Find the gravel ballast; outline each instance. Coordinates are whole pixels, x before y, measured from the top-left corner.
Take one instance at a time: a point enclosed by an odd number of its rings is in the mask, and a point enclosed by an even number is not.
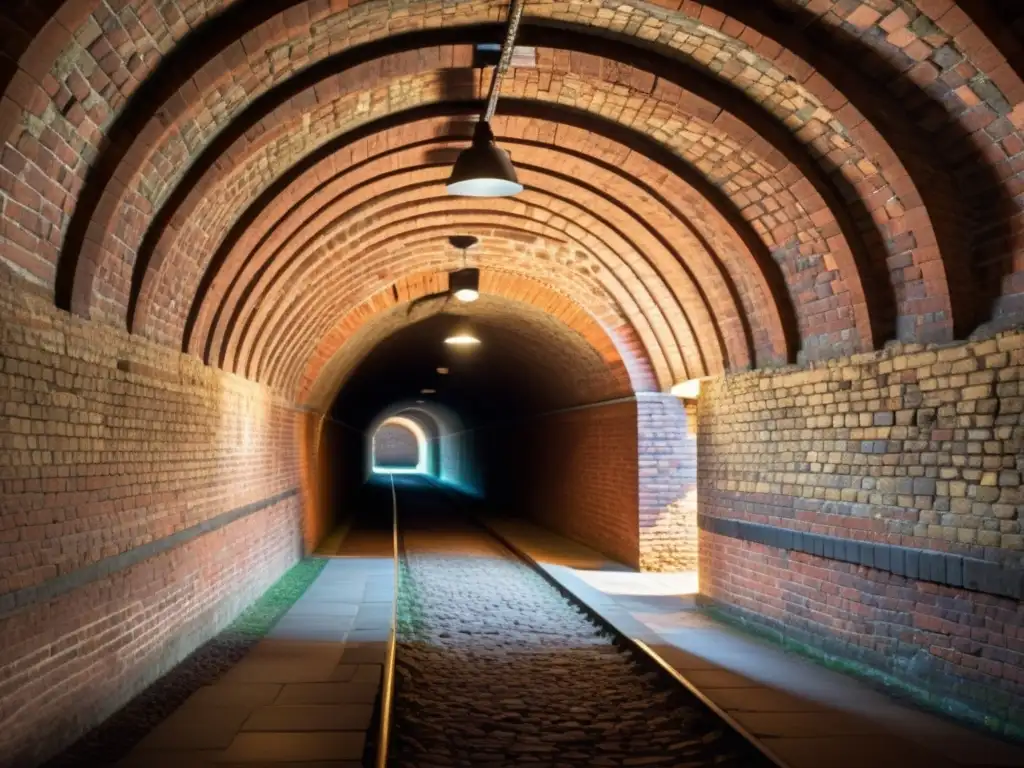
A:
[[[765,761],[672,682],[622,646],[539,575],[490,536],[469,523],[446,522],[439,517],[422,530],[404,530],[395,720],[390,753],[392,765],[405,767],[500,766],[763,766]]]

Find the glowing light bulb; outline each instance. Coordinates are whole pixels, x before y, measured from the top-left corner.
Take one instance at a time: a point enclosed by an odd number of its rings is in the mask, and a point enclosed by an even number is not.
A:
[[[454,346],[468,346],[477,345],[481,343],[479,339],[472,335],[466,332],[462,332],[451,335],[445,339],[445,343]]]

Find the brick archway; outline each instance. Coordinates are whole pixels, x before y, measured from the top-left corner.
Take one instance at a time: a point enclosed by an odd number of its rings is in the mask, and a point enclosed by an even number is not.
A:
[[[388,418],[374,430],[371,436],[371,465],[374,472],[391,473],[404,471],[422,474],[428,472],[430,460],[428,453],[429,438],[417,420],[397,415]]]
[[[810,637],[873,650],[876,667],[894,663],[892,636],[943,672],[914,679],[979,707],[1021,708],[1019,674],[996,675],[1016,626],[962,653],[954,630],[927,612],[937,589],[975,594],[956,626],[971,626],[988,609],[1020,612],[1002,569],[1021,566],[1019,329],[1024,326],[1024,59],[1020,11],[1010,1],[602,0],[582,4],[528,3],[515,64],[504,80],[493,130],[526,184],[519,198],[484,202],[449,199],[443,183],[482,106],[489,74],[477,46],[502,39],[505,1],[464,0],[441,9],[428,0],[342,2],[8,0],[0,10],[0,387],[0,489],[5,501],[0,594],[13,612],[0,621],[4,741],[0,762],[30,762],[103,711],[110,711],[262,589],[325,533],[327,503],[316,495],[333,401],[393,339],[447,310],[428,300],[462,259],[445,242],[452,233],[474,234],[485,293],[478,307],[453,316],[479,323],[501,349],[485,396],[467,402],[466,432],[505,411],[563,430],[524,427],[516,439],[548,466],[521,466],[549,488],[562,473],[581,478],[548,496],[586,501],[594,517],[542,513],[549,522],[638,564],[687,556],[671,542],[679,508],[692,517],[691,417],[669,394],[682,381],[710,380],[699,436],[711,460],[700,469],[702,536],[741,573],[748,555],[770,562],[783,599],[752,577],[709,573],[710,592],[757,622],[798,616]],[[813,604],[789,563],[799,560],[831,583],[870,565],[878,592],[904,578],[923,626],[896,626],[869,600],[855,606],[857,633],[845,605]],[[904,551],[926,549],[962,583],[940,583],[893,569]],[[354,397],[367,411],[384,407],[367,386]],[[104,645],[87,628],[105,626]]]

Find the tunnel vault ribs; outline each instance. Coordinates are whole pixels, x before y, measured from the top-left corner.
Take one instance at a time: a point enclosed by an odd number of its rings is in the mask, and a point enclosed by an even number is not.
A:
[[[521,765],[606,766],[759,766],[767,764],[723,725],[645,667],[496,540],[469,523],[453,518],[442,502],[404,493],[398,497],[404,544],[399,609],[398,685],[390,760],[394,766],[517,766]]]
[[[950,698],[987,722],[1020,723],[1024,702],[1020,593],[999,585],[1024,558],[1020,449],[1024,299],[1024,66],[1021,0],[602,0],[530,3],[514,41],[533,55],[512,58],[491,124],[496,143],[513,155],[522,193],[485,203],[448,196],[445,181],[485,105],[483,45],[505,37],[509,0],[130,0],[0,0],[0,548],[0,764],[45,760],[204,639],[295,562],[297,540],[311,550],[334,522],[319,487],[358,473],[360,451],[350,428],[430,387],[444,328],[403,315],[409,302],[441,289],[458,260],[444,241],[452,233],[479,236],[480,300],[468,311],[486,341],[447,381],[437,436],[456,434],[460,474],[482,469],[530,497],[556,489],[559,514],[604,551],[644,567],[701,566],[701,594],[732,615],[920,688],[930,702]],[[511,439],[531,449],[478,454],[467,434],[482,424],[541,414]],[[679,383],[704,381],[695,420],[667,395]],[[758,540],[737,534],[737,520],[759,526]],[[969,561],[999,577],[971,580]],[[798,527],[825,532],[809,546]]]

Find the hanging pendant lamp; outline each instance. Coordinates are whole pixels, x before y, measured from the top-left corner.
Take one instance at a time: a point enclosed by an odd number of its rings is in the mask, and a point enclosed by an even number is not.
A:
[[[479,297],[479,268],[463,268],[449,274],[449,289],[456,299],[462,302],[471,302],[476,301]]]
[[[519,24],[522,16],[525,0],[512,0],[508,14],[508,24],[498,64],[492,76],[486,107],[479,121],[475,126],[471,146],[461,152],[457,158],[446,186],[447,192],[452,195],[475,197],[503,197],[515,195],[523,190],[507,152],[496,145],[490,123],[496,111],[501,82],[510,65]]]
[[[476,124],[471,146],[460,153],[455,163],[447,185],[447,192],[452,195],[475,197],[502,197],[515,195],[523,190],[523,185],[519,183],[515,169],[506,151],[496,146],[489,122],[481,121]]]
[[[458,300],[464,302],[471,302],[479,299],[479,291],[480,273],[478,268],[467,266],[467,251],[479,241],[477,237],[470,235],[454,235],[449,238],[449,243],[454,247],[462,251],[462,268],[449,273],[449,292]]]
[[[445,339],[445,343],[452,346],[465,347],[469,347],[477,345],[482,342],[475,336],[472,331],[467,328],[459,328],[448,335]]]

